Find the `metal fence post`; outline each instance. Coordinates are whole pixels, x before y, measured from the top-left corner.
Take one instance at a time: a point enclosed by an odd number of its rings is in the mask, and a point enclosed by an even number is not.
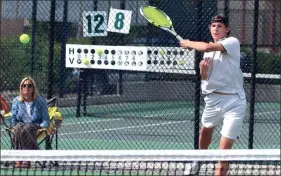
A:
[[[51,3],[50,19],[50,23],[49,40],[49,53],[48,70],[48,86],[47,97],[48,99],[52,98],[52,93],[54,78],[53,80],[53,75],[54,57],[54,45],[55,27],[55,20],[56,4],[56,0],[52,0]]]
[[[60,66],[60,75],[59,82],[60,80],[59,91],[59,97],[63,97],[64,93],[64,81],[66,77],[65,74],[66,69],[65,68],[65,58],[66,48],[66,44],[68,33],[69,28],[68,21],[68,0],[64,0],[63,13],[63,26],[61,48]]]
[[[37,19],[37,16],[36,18],[37,12],[37,0],[33,0],[32,3],[33,3],[32,8],[32,32],[31,36],[32,40],[31,39],[32,44],[31,53],[31,62],[30,71],[30,75],[33,76],[34,66],[34,62],[35,58],[34,60],[35,55],[34,57],[35,51],[35,37],[37,22],[36,23]]]
[[[200,119],[200,103],[201,79],[199,65],[201,58],[201,53],[197,51],[195,53],[195,70],[196,74],[195,77],[196,81],[195,88],[195,99],[194,120],[194,149],[198,149],[199,147],[199,129],[200,123],[199,125]],[[202,0],[201,0],[197,2],[197,28],[198,34],[197,32],[196,40],[201,40],[202,38],[202,33],[200,27],[202,24],[202,18],[201,20],[202,14]]]
[[[254,5],[254,19],[253,24],[254,22],[253,32],[252,51],[252,62],[251,81],[251,85],[250,104],[250,111],[249,130],[249,142],[248,147],[249,149],[253,149],[254,135],[254,119],[255,105],[255,101],[256,83],[256,69],[257,51],[257,43],[258,29],[259,11],[259,0],[255,0]]]

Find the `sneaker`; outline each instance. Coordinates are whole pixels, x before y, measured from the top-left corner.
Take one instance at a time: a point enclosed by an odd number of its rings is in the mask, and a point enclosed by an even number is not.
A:
[[[21,168],[29,168],[30,166],[30,162],[28,161],[24,161],[23,163],[22,161]]]
[[[200,163],[198,161],[194,161],[191,165],[190,167],[186,168],[185,172],[184,170],[184,175],[194,175],[199,173],[200,167]]]
[[[21,166],[22,162],[20,161],[16,161],[15,164],[15,168],[21,168]]]

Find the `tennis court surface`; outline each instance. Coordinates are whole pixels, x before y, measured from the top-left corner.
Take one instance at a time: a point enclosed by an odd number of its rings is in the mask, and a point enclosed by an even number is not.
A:
[[[112,150],[125,149],[131,150],[138,149],[153,149],[157,150],[178,149],[193,149],[194,137],[194,106],[189,102],[160,102],[138,103],[115,104],[88,106],[88,116],[82,116],[78,118],[73,116],[73,108],[61,108],[64,118],[63,124],[58,131],[58,149],[67,149],[71,150],[76,149],[90,150],[95,149],[114,149]],[[255,148],[262,149],[268,148],[273,149],[280,148],[280,136],[274,135],[280,132],[280,104],[276,103],[259,103],[256,105],[254,131]],[[244,122],[241,135],[233,147],[239,149],[247,149],[248,145],[249,123],[249,116],[246,116]],[[1,149],[9,149],[10,143],[3,127],[1,133]],[[210,148],[218,148],[218,144],[221,126],[217,126],[213,137],[214,139]],[[268,135],[269,131],[273,135]],[[201,114],[203,109],[202,105]]]
[[[153,103],[132,103],[117,105],[105,105],[88,107],[90,116],[78,118],[65,118],[64,123],[59,133],[60,143],[60,148],[66,149],[70,149],[71,145],[78,145],[80,142],[80,148],[87,149],[176,149],[192,149],[193,145],[194,119],[194,107],[189,102],[155,102]],[[273,134],[280,128],[280,108],[278,103],[269,103],[267,104],[257,104],[257,107],[261,106],[266,107],[261,110],[259,107],[255,113],[255,121],[254,138],[259,139],[264,138],[267,142],[256,143],[256,148],[278,148],[277,141],[280,142],[280,138],[274,135],[269,135],[264,131],[270,126]],[[242,132],[240,138],[235,145],[234,148],[247,149],[247,144],[249,121],[249,116],[246,116],[244,122]],[[217,126],[215,133],[212,148],[218,148],[219,132],[222,126]]]

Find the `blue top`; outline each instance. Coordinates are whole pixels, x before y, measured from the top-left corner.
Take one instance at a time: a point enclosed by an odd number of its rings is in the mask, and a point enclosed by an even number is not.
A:
[[[40,96],[38,96],[34,101],[30,103],[30,113],[31,117],[28,115],[26,106],[24,102],[19,101],[19,97],[16,97],[13,101],[11,112],[12,113],[11,118],[11,127],[13,127],[19,122],[28,123],[32,123],[40,125],[40,127],[45,128],[49,127],[50,122],[50,118],[48,112],[48,108],[47,103],[44,97]]]

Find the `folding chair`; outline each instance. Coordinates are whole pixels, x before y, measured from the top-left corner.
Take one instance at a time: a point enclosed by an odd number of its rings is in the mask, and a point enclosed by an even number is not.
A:
[[[45,149],[48,150],[52,150],[52,144],[54,137],[55,139],[55,145],[56,143],[55,149],[58,149],[58,130],[62,123],[63,119],[62,115],[58,110],[58,99],[59,98],[55,97],[54,98],[47,100],[48,111],[50,118],[50,124],[48,128],[41,128],[37,130],[37,143],[39,147],[45,140]],[[14,149],[13,136],[13,131],[10,127],[5,121],[7,121],[5,119],[10,117],[11,113],[10,112],[5,114],[3,112],[5,111],[1,111],[0,120],[0,124],[3,124],[5,127],[5,129],[8,133],[10,139],[11,145],[11,149]],[[45,166],[45,161],[43,164],[39,163],[41,166]],[[53,163],[51,164],[57,165],[57,163]]]
[[[37,140],[39,141],[38,143],[39,147],[41,143],[45,141],[46,141],[45,145],[45,149],[47,150],[51,150],[52,148],[52,142],[55,136],[55,142],[56,146],[55,148],[57,151],[58,147],[58,135],[57,135],[59,127],[61,126],[63,119],[62,115],[58,110],[58,98],[56,97],[53,98],[48,100],[47,99],[48,111],[50,118],[50,124],[48,128],[42,128],[37,131]]]
[[[2,114],[5,115],[3,114],[8,113],[9,109],[8,104],[5,99],[5,98],[1,96],[1,93],[0,96],[0,104],[1,116]]]

